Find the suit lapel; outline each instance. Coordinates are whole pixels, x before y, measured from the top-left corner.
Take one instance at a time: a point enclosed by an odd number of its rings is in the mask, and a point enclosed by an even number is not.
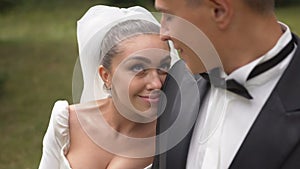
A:
[[[299,74],[300,70],[300,57],[299,38],[298,41],[298,47],[296,52],[288,67],[283,75],[255,121],[234,159],[229,169],[239,169],[241,168],[246,169],[261,168],[268,169],[279,168],[283,165],[284,161],[292,151],[295,146],[300,140],[300,125],[299,121],[300,115],[300,106],[299,102],[300,98],[300,78]]]
[[[185,168],[189,145],[192,134],[194,124],[197,118],[199,110],[200,98],[205,95],[207,84],[205,80],[197,79],[201,76],[192,76],[186,67],[183,61],[178,61],[172,68],[170,71],[162,91],[166,94],[166,99],[162,99],[158,112],[163,111],[163,114],[159,117],[157,125],[157,132],[158,136],[156,142],[156,152],[163,152],[167,146],[168,151],[155,157],[153,169],[164,169],[168,168],[177,169],[181,169]],[[168,134],[163,135],[164,132]]]

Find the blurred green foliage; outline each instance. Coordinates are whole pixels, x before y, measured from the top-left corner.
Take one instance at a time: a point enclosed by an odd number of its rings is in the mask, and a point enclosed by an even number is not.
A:
[[[0,97],[2,97],[4,95],[5,89],[4,90],[5,86],[5,82],[6,82],[8,77],[6,73],[2,72],[0,72]]]
[[[15,8],[32,9],[36,8],[40,8],[49,9],[56,8],[59,6],[66,6],[72,4],[83,4],[81,3],[88,4],[94,4],[101,3],[101,4],[117,6],[122,7],[127,7],[135,5],[146,6],[153,6],[155,0],[106,0],[0,0],[0,13],[4,13]]]
[[[98,1],[96,0],[0,0],[0,12],[2,13],[7,11],[10,10],[15,7],[42,6],[46,6],[50,7],[54,5],[55,6],[59,4],[63,5],[64,4],[68,4],[72,3],[76,1],[79,2],[87,1],[90,3],[94,3]],[[103,0],[100,2],[104,3],[103,2],[107,5],[113,5],[123,7],[133,6],[134,5],[149,6],[152,4],[154,4],[154,0],[107,0],[104,2]],[[299,0],[275,0],[276,6],[279,7],[283,6],[299,4],[300,2]]]
[[[277,7],[281,7],[295,5],[300,4],[300,0],[275,0],[276,5]]]
[[[16,6],[16,1],[10,0],[0,0],[0,13],[4,13],[9,10]]]

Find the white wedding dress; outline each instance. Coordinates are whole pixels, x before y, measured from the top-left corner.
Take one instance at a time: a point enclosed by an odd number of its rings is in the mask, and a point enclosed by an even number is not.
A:
[[[65,155],[68,151],[70,141],[69,130],[69,105],[67,101],[57,101],[54,106],[52,112],[48,128],[43,140],[43,154],[40,162],[39,169],[71,169],[70,165],[68,161],[65,156]],[[146,169],[150,169],[151,165],[145,168]]]

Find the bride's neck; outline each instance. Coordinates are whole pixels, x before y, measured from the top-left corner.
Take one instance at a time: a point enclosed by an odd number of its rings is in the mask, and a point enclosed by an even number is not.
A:
[[[100,113],[101,112],[104,118],[104,119],[110,126],[116,130],[116,131],[131,137],[146,137],[149,135],[154,135],[155,133],[155,129],[156,121],[155,121],[148,123],[140,123],[134,122],[130,120],[125,117],[118,111],[113,102],[112,98],[107,98],[106,100],[105,98],[101,104],[99,104]]]

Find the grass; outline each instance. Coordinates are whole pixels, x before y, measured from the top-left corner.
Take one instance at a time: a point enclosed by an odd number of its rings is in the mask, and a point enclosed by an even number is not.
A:
[[[73,68],[77,58],[76,31],[75,33],[76,22],[88,8],[92,4],[86,3],[85,4],[63,9],[43,10],[43,8],[32,10],[26,9],[14,10],[7,14],[0,16],[0,55],[1,59],[0,64],[0,76],[2,73],[2,84],[3,90],[0,96],[0,128],[1,138],[0,145],[1,149],[0,160],[0,169],[32,169],[37,168],[41,154],[41,142],[48,123],[52,106],[56,99],[66,99],[72,102],[72,76]]]
[[[291,29],[291,30],[299,36],[300,36],[300,20],[299,22],[300,14],[300,5],[296,5],[296,6],[280,8],[276,10],[276,12],[278,19],[279,20],[287,24]]]
[[[6,14],[0,15],[0,104],[0,131],[1,135],[0,146],[1,151],[0,158],[0,169],[32,169],[37,168],[40,159],[42,138],[46,129],[53,104],[58,99],[66,99],[72,103],[72,76],[73,68],[77,58],[76,29],[76,22],[90,6],[96,2],[88,1],[75,1],[71,6],[66,4],[59,4],[63,7],[58,7],[54,5],[47,8],[42,6],[38,7],[20,7]],[[290,7],[277,10],[278,15],[280,20],[288,24],[292,30],[300,35],[299,13],[300,7]]]

